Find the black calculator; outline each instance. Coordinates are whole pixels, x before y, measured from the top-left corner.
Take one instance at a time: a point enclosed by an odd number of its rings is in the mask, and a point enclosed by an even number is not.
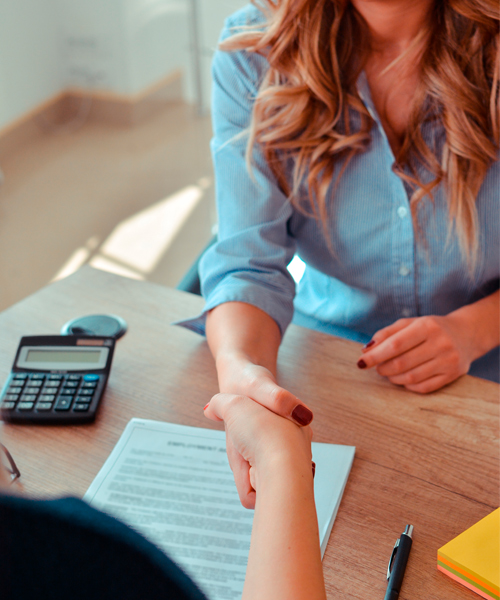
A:
[[[114,338],[79,335],[61,336],[28,336],[21,339],[10,375],[0,394],[0,408],[2,420],[13,423],[52,424],[76,424],[92,422],[95,418],[98,407],[106,386],[112,362],[115,342]]]

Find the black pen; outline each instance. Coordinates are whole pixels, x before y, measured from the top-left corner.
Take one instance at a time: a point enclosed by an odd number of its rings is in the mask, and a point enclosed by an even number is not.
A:
[[[404,532],[396,542],[390,558],[387,573],[388,584],[384,600],[397,600],[399,596],[408,559],[412,543],[413,525],[407,525]]]

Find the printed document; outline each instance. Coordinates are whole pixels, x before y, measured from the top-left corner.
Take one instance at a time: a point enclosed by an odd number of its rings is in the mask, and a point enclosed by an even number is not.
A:
[[[132,418],[109,457],[86,493],[84,499],[93,506],[119,518],[161,548],[192,577],[210,600],[235,600],[241,598],[250,543],[253,512],[241,506],[227,458],[225,447],[225,432]],[[314,486],[322,555],[323,556],[354,457],[355,447],[317,443],[313,443],[313,459],[317,465]]]

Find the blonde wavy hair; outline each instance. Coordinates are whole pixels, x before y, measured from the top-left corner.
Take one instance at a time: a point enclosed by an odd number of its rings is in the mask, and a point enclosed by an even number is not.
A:
[[[326,197],[334,176],[335,164],[343,160],[333,191],[352,157],[368,148],[373,121],[357,92],[356,83],[370,52],[367,24],[349,0],[251,0],[265,15],[266,23],[241,28],[219,46],[224,51],[244,50],[264,55],[270,64],[254,102],[247,149],[248,159],[255,144],[259,145],[280,186],[297,208],[321,220],[326,234],[327,211]],[[414,222],[419,233],[417,209],[424,197],[432,197],[433,189],[443,182],[447,193],[449,213],[449,233],[456,231],[463,256],[471,270],[476,262],[479,244],[476,198],[488,169],[497,158],[499,143],[500,96],[499,75],[500,68],[499,11],[498,0],[435,0],[429,30],[422,38],[424,42],[420,54],[420,76],[408,125],[394,169],[412,188],[411,207]],[[440,119],[447,135],[441,157],[424,142],[421,125],[433,119]],[[419,180],[416,169],[423,165],[435,178],[426,183]],[[291,181],[287,179],[285,166],[291,158],[294,165]],[[304,181],[309,191],[307,199],[301,198],[299,190]]]

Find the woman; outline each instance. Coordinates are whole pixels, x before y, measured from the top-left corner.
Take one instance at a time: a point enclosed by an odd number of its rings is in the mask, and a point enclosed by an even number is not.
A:
[[[75,600],[119,598],[123,600],[161,599],[180,600],[202,600],[206,598],[189,578],[159,550],[125,525],[73,498],[45,501],[29,500],[7,494],[10,489],[6,471],[0,462],[0,596],[5,600],[22,600],[34,598],[41,600]],[[275,415],[248,398],[218,394],[205,408],[205,415],[212,420],[224,421],[228,438],[248,467],[256,501],[256,505],[243,599],[268,600],[322,600],[326,598],[322,570],[317,520],[315,511],[311,465],[311,432]]]
[[[204,315],[184,325],[206,335],[216,362],[221,392],[239,393],[302,425],[311,422],[313,414],[297,397],[276,384],[276,359],[281,338],[293,316],[295,323],[366,343],[357,367],[374,369],[394,383],[420,394],[435,391],[467,372],[497,381],[499,377],[499,123],[499,10],[497,0],[260,0],[229,18],[214,63],[213,121],[215,134],[212,142],[219,216],[219,241],[203,256],[200,271],[206,304]],[[251,505],[251,488],[245,467],[228,448],[243,504]],[[296,251],[307,264],[294,301],[295,285],[286,268]]]

